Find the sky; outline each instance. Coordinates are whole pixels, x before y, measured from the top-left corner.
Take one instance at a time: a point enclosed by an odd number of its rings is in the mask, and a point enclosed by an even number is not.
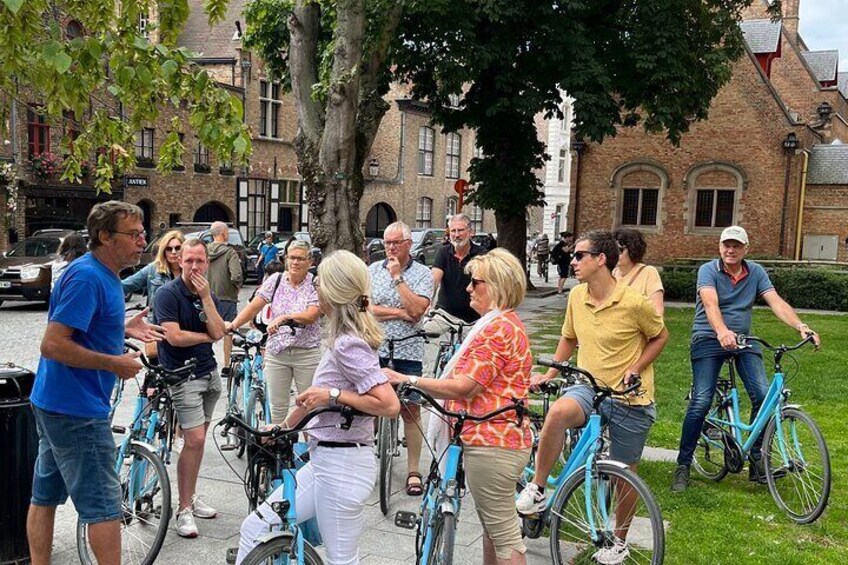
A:
[[[839,49],[839,72],[848,72],[848,0],[800,0],[800,33],[808,47],[812,50],[818,50]]]

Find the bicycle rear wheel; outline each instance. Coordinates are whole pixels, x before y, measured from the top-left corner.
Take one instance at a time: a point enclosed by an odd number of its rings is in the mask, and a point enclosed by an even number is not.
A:
[[[428,560],[428,564],[439,565],[451,565],[453,561],[453,554],[455,541],[456,519],[454,514],[447,512],[442,512],[433,526],[433,542],[430,548]]]
[[[392,470],[395,451],[397,447],[398,427],[398,420],[395,418],[386,418],[384,417],[379,419],[378,427],[377,450],[377,454],[380,464],[379,475],[380,487],[379,491],[380,497],[380,509],[384,516],[388,514],[392,492]]]
[[[718,482],[722,480],[728,473],[728,469],[725,459],[725,448],[722,437],[724,430],[706,419],[701,434],[696,445],[693,460],[693,466],[698,473],[707,479]]]
[[[261,388],[256,388],[250,392],[247,408],[248,412],[246,415],[248,421],[253,428],[260,428],[266,424],[266,419],[264,393]]]
[[[584,563],[589,564],[601,561],[602,553],[610,554],[616,541],[624,541],[624,548],[618,552],[616,562],[659,565],[663,562],[665,538],[661,513],[657,504],[645,483],[632,471],[607,462],[598,462],[589,485],[585,480],[585,474],[582,468],[571,475],[562,488],[557,491],[551,510],[550,537],[553,562],[557,565]],[[587,495],[592,504],[587,508]]]
[[[809,524],[819,518],[827,506],[831,485],[831,470],[828,450],[824,439],[817,425],[809,415],[797,408],[783,408],[780,421],[772,417],[766,428],[763,445],[766,476],[769,489],[778,506],[794,521],[800,524]]]
[[[298,563],[297,550],[292,548],[294,540],[290,537],[286,536],[281,536],[260,544],[255,547],[245,558],[242,562],[242,565],[275,565],[279,563]],[[304,548],[303,563],[306,565],[323,565],[323,561],[315,550],[308,543],[304,541]]]
[[[159,456],[143,446],[131,445],[119,478],[122,496],[122,515],[120,519],[121,539],[121,563],[152,564],[158,555],[165,537],[171,514],[171,494],[169,478],[165,466]],[[90,546],[88,524],[77,523],[77,545],[79,557],[83,565],[95,565],[97,562]]]

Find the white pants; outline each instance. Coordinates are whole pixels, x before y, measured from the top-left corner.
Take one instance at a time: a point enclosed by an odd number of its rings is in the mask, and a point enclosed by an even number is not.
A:
[[[298,394],[303,393],[311,386],[314,374],[321,357],[321,347],[311,348],[290,347],[275,355],[270,354],[266,355],[264,369],[269,397],[272,424],[282,425],[285,420],[290,408],[292,382],[295,384]]]
[[[315,447],[310,454],[310,462],[297,472],[296,511],[298,524],[316,516],[319,530],[325,545],[328,565],[357,565],[359,561],[358,543],[364,528],[364,506],[374,487],[377,475],[377,468],[373,448],[369,446],[358,448],[337,448]],[[282,500],[282,488],[277,488],[258,509],[264,520],[255,512],[250,513],[242,523],[237,564],[241,562],[255,546],[257,538],[270,530],[270,526],[281,524],[270,504]]]

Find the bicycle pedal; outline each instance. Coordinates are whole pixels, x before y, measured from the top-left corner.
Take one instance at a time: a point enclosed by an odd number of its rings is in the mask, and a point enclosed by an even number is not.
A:
[[[239,447],[235,444],[225,444],[221,446],[220,447],[221,451],[234,451]]]
[[[397,527],[411,530],[416,528],[418,520],[418,516],[416,512],[402,511],[397,511],[394,522]]]
[[[115,425],[111,427],[111,431],[116,434],[125,434],[126,432],[126,428],[127,427]]]
[[[236,547],[234,548],[228,548],[226,552],[226,563],[232,565],[236,563],[237,556],[238,552],[238,548]]]
[[[400,442],[400,443],[403,448],[407,448],[407,441],[406,437],[403,437]]]

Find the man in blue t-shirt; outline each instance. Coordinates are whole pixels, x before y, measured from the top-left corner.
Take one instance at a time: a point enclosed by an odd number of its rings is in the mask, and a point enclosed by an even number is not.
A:
[[[265,235],[265,238],[258,248],[259,255],[257,259],[257,272],[258,280],[262,280],[264,276],[264,270],[266,266],[272,262],[279,260],[279,251],[274,242],[273,236],[273,232],[268,231]]]
[[[179,504],[175,518],[177,533],[183,537],[196,537],[199,533],[193,517],[209,519],[217,517],[217,511],[205,503],[196,493],[196,485],[204,451],[206,435],[214,409],[221,392],[221,381],[211,345],[225,336],[224,321],[218,312],[218,300],[211,291],[206,276],[210,262],[206,246],[200,239],[190,238],[182,244],[180,263],[182,275],[163,286],[157,294],[154,309],[156,319],[165,328],[165,340],[159,343],[159,361],[166,369],[177,369],[191,359],[197,359],[196,378],[173,388],[172,397],[185,442],[177,466]]]
[[[745,260],[749,242],[748,235],[742,227],[730,226],[722,231],[719,248],[720,258],[704,264],[699,268],[697,282],[696,309],[690,348],[690,356],[693,374],[692,394],[683,424],[676,469],[671,490],[678,492],[686,490],[695,449],[716,390],[718,377],[724,361],[731,356],[735,356],[735,365],[752,402],[751,421],[755,418],[767,392],[768,385],[761,353],[758,348],[738,350],[736,335],[750,333],[754,301],[760,296],[780,320],[799,331],[802,338],[812,333],[817,347],[820,343],[818,336],[801,321],[791,306],[782,299],[775,290],[765,270],[759,264]],[[766,483],[761,458],[762,434],[752,447],[748,478],[752,481]]]
[[[111,394],[117,379],[133,378],[142,367],[135,353],[124,354],[124,335],[147,342],[162,339],[161,327],[146,324],[147,309],[125,322],[124,297],[118,272],[137,264],[146,245],[142,210],[125,202],[109,201],[95,205],[87,219],[90,252],[72,263],[58,281],[51,295],[47,326],[41,344],[41,354],[31,400],[39,434],[39,451],[35,469],[27,525],[29,545],[33,564],[49,564],[51,556],[56,507],[71,497],[81,522],[88,525],[88,538],[98,563],[120,564],[121,487],[115,468],[115,447],[109,420]]]

